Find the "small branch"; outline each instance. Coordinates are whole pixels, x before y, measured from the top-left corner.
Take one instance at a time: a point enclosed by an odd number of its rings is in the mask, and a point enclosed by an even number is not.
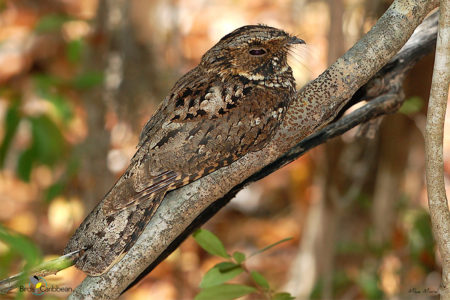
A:
[[[79,257],[81,251],[75,251],[50,261],[45,262],[38,266],[34,268],[26,274],[22,272],[6,279],[0,281],[0,295],[5,294],[12,289],[17,288],[19,284],[21,279],[25,276],[39,276],[44,277],[49,275],[54,274],[73,265],[75,260]]]
[[[450,213],[446,196],[444,177],[443,146],[443,140],[445,116],[448,98],[448,94],[450,79],[450,2],[447,0],[441,0],[438,36],[436,50],[436,56],[432,80],[432,84],[428,108],[425,139],[426,159],[426,175],[428,199],[433,231],[440,253],[442,264],[442,280],[440,293],[443,299],[450,299]]]

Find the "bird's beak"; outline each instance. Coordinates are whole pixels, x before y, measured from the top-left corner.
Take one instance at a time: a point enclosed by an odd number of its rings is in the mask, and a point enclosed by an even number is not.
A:
[[[288,41],[288,44],[306,44],[305,41],[295,36],[291,36]]]

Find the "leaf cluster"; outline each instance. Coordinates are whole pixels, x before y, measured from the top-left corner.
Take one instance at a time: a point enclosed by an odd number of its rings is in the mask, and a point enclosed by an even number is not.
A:
[[[206,300],[210,299],[223,300],[235,299],[250,294],[259,294],[263,299],[278,300],[290,300],[295,299],[288,293],[278,293],[273,290],[268,281],[262,274],[256,271],[250,271],[246,265],[246,261],[252,257],[260,254],[278,245],[291,239],[291,238],[284,239],[258,250],[248,256],[242,252],[236,251],[229,255],[221,240],[210,231],[204,229],[200,229],[192,234],[196,242],[209,254],[223,258],[225,261],[217,264],[207,271],[200,284],[201,291],[196,295],[195,300]],[[244,273],[248,276],[250,284],[243,284],[229,283],[227,282]]]

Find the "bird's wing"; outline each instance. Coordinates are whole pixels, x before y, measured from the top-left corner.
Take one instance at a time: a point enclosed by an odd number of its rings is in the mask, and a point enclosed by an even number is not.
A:
[[[154,115],[143,129],[140,140],[140,147],[127,171],[103,201],[103,212],[107,215],[111,215],[128,206],[152,199],[153,195],[160,194],[185,185],[216,170],[229,164],[241,156],[226,136],[238,133],[226,128],[218,128],[218,124],[227,123],[220,120],[224,118],[230,123],[229,113],[236,109],[243,97],[250,92],[250,88],[244,91],[244,82],[237,80],[232,84],[225,87],[214,79],[207,81],[204,76],[196,76],[197,80],[186,82],[184,77],[179,80],[184,84],[177,84]],[[199,148],[211,148],[214,144],[214,151],[206,151],[200,153]],[[219,135],[224,137],[220,143],[215,137]],[[229,125],[238,128],[237,122]],[[243,129],[241,135],[247,133]],[[187,77],[191,79],[188,72]]]
[[[238,123],[242,116],[231,113],[238,105],[239,99],[244,97],[244,87],[238,83],[231,90],[232,96],[227,97],[222,95],[231,93],[212,82],[206,82],[202,78],[184,85],[176,85],[172,92],[145,127],[142,134],[139,148],[127,170],[94,211],[85,219],[69,242],[64,252],[68,253],[81,249],[85,250],[76,263],[77,267],[91,275],[99,275],[106,271],[127,252],[136,241],[149,221],[155,213],[166,193],[171,190],[178,188],[229,164],[240,157],[242,153],[227,137],[250,134],[245,128],[240,128]]]

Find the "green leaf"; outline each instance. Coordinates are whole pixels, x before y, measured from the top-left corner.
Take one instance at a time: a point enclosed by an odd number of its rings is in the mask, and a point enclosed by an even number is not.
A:
[[[282,292],[283,293],[278,293],[273,296],[272,299],[273,300],[293,300],[296,298],[294,297],[288,293]]]
[[[61,179],[66,185],[68,181],[74,177],[77,176],[80,168],[80,159],[81,161],[80,155],[83,153],[78,151],[80,151],[80,145],[73,147],[76,149],[71,149],[71,151],[70,155],[66,161],[66,171],[64,176],[65,177]]]
[[[366,249],[365,248],[363,244],[355,241],[349,240],[345,240],[343,239],[342,241],[338,241],[336,245],[336,252],[340,254],[353,255],[359,254],[363,254]]]
[[[84,73],[77,76],[71,81],[71,85],[79,89],[88,89],[96,86],[102,83],[104,78],[103,73],[94,71],[90,71]]]
[[[61,120],[65,122],[70,121],[73,116],[73,112],[69,101],[63,96],[59,94],[53,93],[45,93],[44,98],[53,104]]]
[[[47,165],[51,166],[63,157],[65,148],[65,142],[63,137],[59,129],[53,121],[45,115],[43,115],[36,117],[30,117],[33,141],[32,147],[35,152],[36,150],[36,161]]]
[[[236,264],[232,262],[222,262],[214,266],[217,267],[222,272],[226,272],[240,266],[241,265]]]
[[[41,18],[37,23],[35,27],[35,31],[39,33],[54,32],[60,30],[60,29],[64,23],[70,20],[71,18],[65,15],[51,14],[53,15],[48,15]]]
[[[240,274],[244,271],[243,268],[238,265],[235,265],[235,267],[227,270],[222,271],[219,266],[220,265],[216,265],[207,272],[204,276],[200,284],[200,288],[208,288],[214,286],[216,286],[225,282],[232,279]]]
[[[235,299],[252,293],[256,291],[256,289],[252,287],[244,285],[234,284],[223,284],[217,286],[206,288],[200,291],[201,292],[195,296],[194,300],[226,300]]]
[[[193,233],[193,236],[196,241],[204,250],[213,255],[219,256],[225,258],[229,258],[229,257],[223,244],[217,236],[216,236],[211,232],[207,230],[203,229],[199,229]]]
[[[15,256],[13,252],[11,251],[2,251],[2,253],[0,256],[0,278],[4,278],[8,277],[9,274],[8,273],[10,268],[13,264],[15,259]]]
[[[287,238],[286,238],[274,243],[267,246],[251,254],[250,257],[261,253],[266,251],[272,248],[273,247],[290,240],[293,238],[291,237]]]
[[[366,298],[371,299],[382,299],[383,297],[383,292],[378,288],[379,284],[378,283],[379,281],[376,275],[367,273],[362,273],[359,277],[357,281],[357,282],[365,295],[366,295]]]
[[[269,284],[265,277],[260,273],[256,271],[252,271],[251,274],[251,276],[255,282],[256,283],[260,286],[267,290],[271,289],[270,288]]]
[[[65,187],[65,183],[61,182],[56,182],[47,188],[45,198],[45,200],[47,203],[54,199],[55,197],[59,195],[63,192]]]
[[[238,264],[240,264],[245,261],[246,257],[244,253],[237,251],[233,253],[233,257]]]
[[[63,79],[52,75],[39,73],[33,76],[33,80],[36,87],[40,93],[46,93],[52,87],[61,85],[65,82],[64,81]]]
[[[406,114],[408,115],[419,112],[422,108],[424,104],[424,102],[422,98],[416,96],[408,99],[403,103],[399,110],[400,113]]]
[[[41,254],[38,248],[30,241],[25,237],[15,233],[11,231],[0,225],[0,240],[4,242],[5,244],[9,245],[14,252],[19,254],[25,259],[26,263],[25,269],[26,268],[28,269],[35,266],[41,261]]]
[[[35,152],[33,148],[29,148],[21,153],[18,159],[17,168],[17,173],[20,179],[26,182],[29,182],[32,168],[34,162],[36,157],[35,156]]]
[[[0,167],[3,168],[5,159],[12,141],[14,137],[20,121],[19,102],[17,101],[8,107],[5,118],[5,124],[4,126],[5,130],[5,134],[2,143],[0,147]]]
[[[310,299],[322,299],[323,283],[323,279],[319,277],[316,281],[313,288],[310,293],[309,298]]]
[[[68,60],[72,63],[77,63],[80,61],[83,50],[83,41],[80,39],[76,39],[78,40],[73,40],[68,43],[66,47],[66,56]]]
[[[429,214],[427,212],[418,210],[416,211],[410,211],[408,214],[408,219],[410,219],[406,222],[411,224],[411,230],[408,231],[409,248],[410,254],[414,260],[419,264],[423,264],[423,258],[429,255],[433,255],[434,251],[434,244]]]
[[[55,107],[58,114],[61,120],[65,122],[71,119],[73,115],[72,107],[66,97],[59,93],[57,88],[66,86],[68,82],[61,78],[54,76],[46,74],[38,74],[33,77],[35,86],[37,91],[42,98],[50,102]]]
[[[9,246],[11,252],[15,254],[17,253],[25,259],[25,265],[23,269],[23,272],[19,278],[18,286],[24,285],[27,279],[27,275],[31,269],[39,263],[42,259],[41,254],[38,248],[30,241],[25,237],[11,231],[4,227],[0,225],[0,241],[2,241]],[[24,293],[19,291],[14,299],[23,299]]]

